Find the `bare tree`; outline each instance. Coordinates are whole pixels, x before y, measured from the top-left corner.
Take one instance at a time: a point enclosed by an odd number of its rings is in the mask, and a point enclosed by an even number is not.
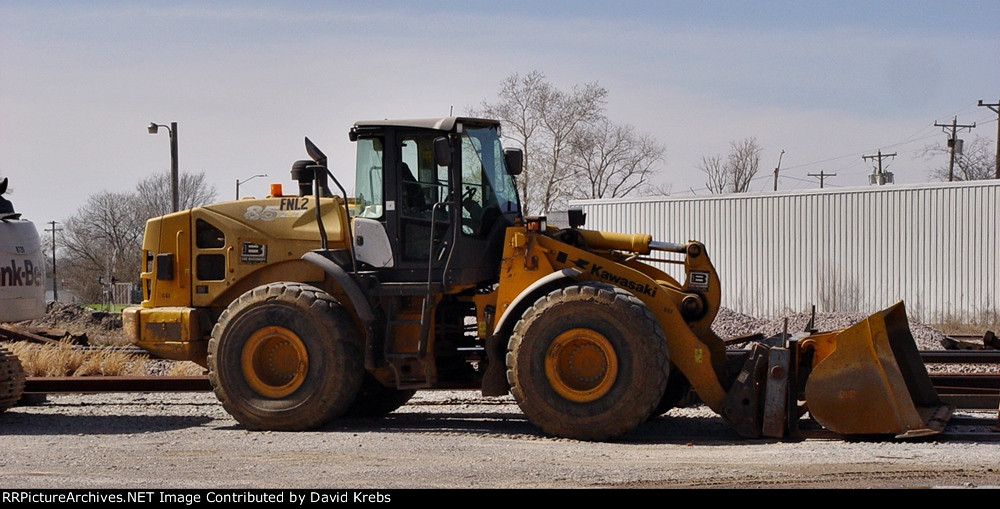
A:
[[[976,135],[971,142],[963,144],[962,152],[955,155],[954,171],[952,173],[952,179],[956,181],[986,180],[995,178],[995,155],[991,146],[992,141]],[[922,154],[926,158],[942,155],[949,156],[951,148],[944,146],[934,145],[923,148]],[[929,177],[936,180],[949,181],[949,170],[947,165],[930,170]]]
[[[523,151],[523,172],[518,178],[518,186],[523,201],[522,206],[526,211],[532,204],[527,190],[532,188],[535,181],[535,148],[539,145],[535,134],[540,132],[542,103],[551,93],[552,85],[547,82],[543,74],[538,71],[533,71],[527,75],[513,74],[502,80],[496,102],[488,103],[484,101],[479,110],[474,110],[473,114],[491,118],[501,121],[503,137],[520,146]]]
[[[526,75],[514,74],[503,81],[496,102],[483,102],[481,106],[473,110],[473,114],[498,119],[504,126],[504,138],[519,145],[524,151],[523,171],[518,180],[524,212],[544,212],[558,206],[570,196],[569,180],[573,177],[566,161],[574,135],[587,124],[602,119],[607,90],[594,83],[578,86],[567,92],[558,89],[546,80],[544,74],[534,71]]]
[[[65,262],[61,264],[63,279],[69,281],[75,294],[87,302],[99,302],[102,289],[98,278],[113,278],[123,281],[131,281],[137,278],[140,265],[140,244],[145,220],[137,215],[133,195],[105,191],[91,196],[75,216],[63,221],[64,227],[61,236],[61,253]]]
[[[760,157],[762,150],[755,137],[750,137],[730,142],[730,151],[724,161],[721,155],[703,157],[699,169],[707,175],[708,179],[706,186],[710,192],[718,194],[729,192],[734,193],[746,192],[749,188],[751,182],[758,172],[760,165]]]
[[[728,171],[719,154],[715,156],[703,156],[699,169],[706,174],[707,178],[706,186],[711,193],[716,194],[721,194],[726,192],[730,180]]]
[[[649,183],[648,185],[638,190],[637,194],[644,196],[668,196],[672,194],[673,190],[672,184],[668,183]]]
[[[562,206],[572,193],[571,181],[575,176],[569,164],[572,154],[572,141],[577,134],[586,128],[589,124],[603,119],[603,111],[607,90],[595,84],[588,84],[582,87],[574,87],[573,91],[568,93],[556,90],[543,104],[542,123],[549,145],[549,150],[545,152],[543,158],[548,168],[543,173],[545,177],[539,198],[542,211],[553,210]]]
[[[172,201],[170,193],[163,191],[170,189],[170,175],[161,172],[150,176],[141,181],[137,184],[133,198],[136,202],[136,213],[147,218],[161,216],[172,212]],[[206,183],[204,171],[196,174],[181,173],[179,177],[179,209],[183,210],[211,203],[216,199],[216,190],[214,186]]]
[[[140,182],[133,193],[114,193],[106,191],[90,196],[84,206],[72,217],[63,221],[60,243],[60,265],[61,279],[69,282],[78,298],[88,302],[99,302],[102,290],[99,278],[113,279],[123,282],[137,282],[141,266],[141,243],[147,218],[171,213],[172,207],[168,174],[151,176]],[[179,202],[186,208],[203,205],[215,199],[215,188],[206,183],[204,173],[194,174],[183,173],[179,179]]]
[[[757,142],[756,137],[750,137],[739,141],[731,143],[731,150],[727,162],[732,178],[733,192],[746,192],[749,188],[751,182],[759,170],[760,156],[762,149]]]
[[[568,165],[575,175],[572,193],[575,198],[615,198],[650,189],[649,179],[655,172],[655,165],[662,160],[665,148],[649,136],[636,133],[632,126],[618,126],[605,119],[584,126],[574,137],[571,144],[572,152]]]

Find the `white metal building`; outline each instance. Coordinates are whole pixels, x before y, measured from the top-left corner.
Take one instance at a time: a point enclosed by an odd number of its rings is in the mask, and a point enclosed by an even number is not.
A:
[[[1000,180],[885,186],[766,193],[573,201],[570,206],[584,209],[589,229],[653,234],[654,240],[680,243],[691,239],[704,242],[723,283],[723,306],[752,316],[773,317],[792,312],[808,311],[814,304],[817,311],[877,311],[904,299],[909,314],[927,323],[949,319],[976,320],[1000,313],[1000,234]],[[682,275],[674,264],[660,266],[679,279]]]

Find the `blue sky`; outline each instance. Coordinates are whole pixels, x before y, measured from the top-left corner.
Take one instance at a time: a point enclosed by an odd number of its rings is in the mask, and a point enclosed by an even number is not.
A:
[[[57,2],[0,0],[0,175],[10,177],[15,207],[34,222],[63,221],[99,190],[127,191],[151,173],[169,171],[169,141],[166,134],[147,135],[147,124],[177,122],[181,171],[206,172],[222,200],[235,197],[235,180],[266,172],[269,176],[241,186],[241,194],[263,194],[269,181],[292,187],[289,171],[294,160],[305,158],[302,139],[308,136],[331,157],[335,173],[351,187],[354,148],[346,134],[353,121],[374,118],[459,115],[495,96],[501,80],[512,73],[539,70],[561,89],[595,81],[608,90],[607,116],[656,137],[667,149],[657,180],[679,194],[704,193],[704,177],[696,168],[703,156],[726,153],[730,141],[755,136],[763,148],[761,173],[752,190],[771,190],[771,173],[783,149],[780,189],[817,189],[820,183],[807,173],[837,173],[826,186],[864,186],[872,169],[862,155],[897,152],[889,167],[899,183],[926,182],[928,170],[947,161],[919,157],[925,145],[944,144],[946,136],[934,122],[977,123],[977,128],[961,136],[995,139],[997,115],[975,103],[1000,101],[1000,1],[781,2],[773,1],[551,2]]]

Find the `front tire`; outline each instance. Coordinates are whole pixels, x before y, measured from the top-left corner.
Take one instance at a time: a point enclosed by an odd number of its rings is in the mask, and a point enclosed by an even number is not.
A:
[[[26,381],[26,377],[21,363],[17,356],[4,348],[0,348],[0,413],[18,404],[22,398]]]
[[[609,440],[629,432],[647,419],[660,401],[669,375],[669,358],[664,333],[648,307],[633,295],[610,285],[598,283],[583,283],[554,291],[538,300],[524,315],[515,327],[508,346],[507,363],[511,392],[526,417],[550,435],[583,440]]]
[[[209,377],[215,393],[227,412],[250,430],[302,430],[315,428],[344,413],[354,401],[365,373],[362,362],[361,338],[348,314],[334,298],[318,288],[298,283],[274,283],[256,288],[242,295],[226,309],[213,329],[208,351]]]

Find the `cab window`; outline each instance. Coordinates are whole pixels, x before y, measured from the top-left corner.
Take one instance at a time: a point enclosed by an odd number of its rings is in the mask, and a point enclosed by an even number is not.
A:
[[[362,138],[357,141],[355,212],[357,217],[380,219],[384,217],[383,158],[383,144],[381,139],[375,138]]]

